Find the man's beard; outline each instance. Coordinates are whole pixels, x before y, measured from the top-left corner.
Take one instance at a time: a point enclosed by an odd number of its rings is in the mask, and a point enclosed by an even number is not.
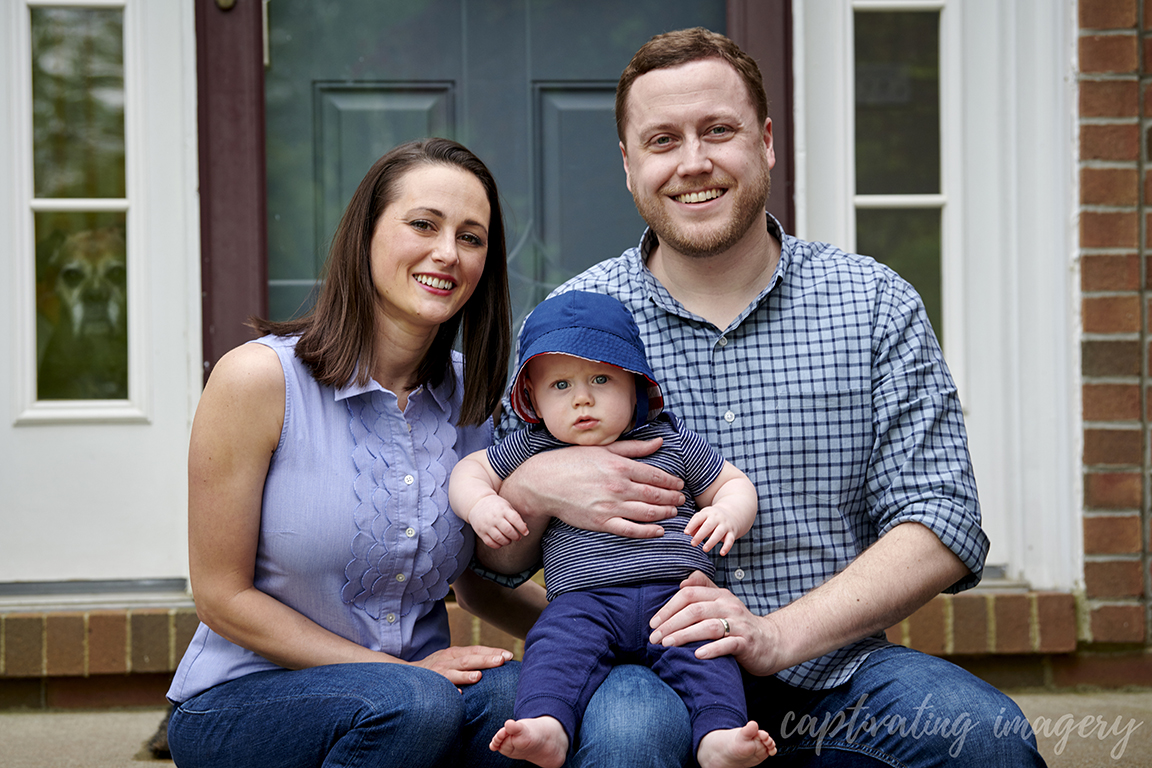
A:
[[[733,246],[755,225],[764,226],[764,212],[770,189],[770,172],[766,161],[762,158],[747,184],[737,187],[735,191],[729,187],[725,194],[735,194],[735,199],[731,217],[720,225],[702,232],[693,232],[676,221],[662,203],[667,194],[663,190],[655,197],[641,198],[633,191],[634,201],[639,212],[659,239],[660,243],[685,256],[692,258],[705,258],[722,253]]]

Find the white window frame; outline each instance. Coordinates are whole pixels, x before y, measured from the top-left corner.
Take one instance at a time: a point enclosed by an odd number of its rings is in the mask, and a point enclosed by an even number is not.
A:
[[[11,52],[15,82],[12,120],[15,146],[20,148],[14,179],[16,199],[23,211],[15,220],[14,240],[17,244],[15,275],[19,288],[14,302],[15,356],[14,423],[20,425],[76,423],[150,423],[148,351],[150,326],[147,293],[149,282],[147,259],[137,257],[147,214],[142,179],[141,115],[142,67],[137,57],[144,45],[136,19],[135,4],[127,0],[25,0],[13,4],[12,28],[16,29]],[[32,144],[31,9],[39,7],[118,9],[123,12],[125,113],[125,199],[47,199],[35,197]],[[74,400],[46,401],[37,399],[35,264],[35,214],[50,211],[124,212],[127,220],[128,398],[124,400]]]
[[[1002,3],[998,0],[794,0],[797,233],[806,239],[824,240],[854,251],[856,210],[859,205],[939,204],[942,210],[942,268],[945,353],[963,401],[987,531],[994,542],[988,563],[1005,566],[1001,579],[988,579],[987,585],[1072,590],[1083,585],[1081,437],[1079,402],[1078,293],[1076,229],[1075,1]],[[941,14],[941,195],[918,199],[900,196],[866,199],[855,195],[853,37],[853,12],[877,10],[939,10]]]

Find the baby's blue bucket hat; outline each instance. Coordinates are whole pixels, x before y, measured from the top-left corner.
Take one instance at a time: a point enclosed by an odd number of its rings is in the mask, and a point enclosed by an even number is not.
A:
[[[637,375],[637,409],[635,426],[639,427],[658,416],[663,409],[663,398],[661,389],[647,361],[639,330],[631,314],[617,299],[603,294],[580,291],[570,291],[548,299],[537,306],[525,321],[520,337],[518,362],[510,394],[512,408],[520,418],[529,423],[539,423],[540,419],[534,410],[526,388],[526,366],[531,359],[542,354],[560,353],[596,362],[606,363]]]

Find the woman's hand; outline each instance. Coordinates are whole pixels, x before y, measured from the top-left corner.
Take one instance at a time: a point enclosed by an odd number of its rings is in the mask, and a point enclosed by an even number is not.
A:
[[[711,641],[696,650],[695,657],[705,659],[732,654],[745,670],[755,675],[771,674],[781,669],[775,652],[779,645],[774,636],[774,625],[770,618],[752,614],[744,604],[728,590],[718,587],[698,570],[682,582],[679,590],[651,619],[651,642],[668,646],[679,646],[694,642]]]
[[[482,670],[498,667],[512,659],[513,654],[507,650],[483,646],[451,646],[445,649],[434,652],[420,661],[412,662],[415,666],[423,667],[441,674],[456,686],[474,684],[482,678]]]

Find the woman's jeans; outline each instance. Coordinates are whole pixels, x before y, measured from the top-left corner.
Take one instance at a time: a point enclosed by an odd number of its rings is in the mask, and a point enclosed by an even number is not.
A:
[[[330,665],[301,670],[277,670],[252,674],[218,685],[175,707],[169,722],[169,747],[179,768],[246,768],[266,765],[270,768],[364,767],[395,768],[502,767],[525,764],[510,760],[488,749],[489,740],[511,715],[519,668],[517,661],[485,671],[477,684],[461,687],[462,693],[443,676],[423,668],[391,663]]]
[[[816,692],[794,689],[771,677],[744,676],[749,715],[776,740],[780,752],[764,764],[779,768],[846,766],[963,767],[987,768],[1045,766],[1029,729],[1022,735],[1004,725],[1024,716],[1014,702],[991,686],[949,662],[896,645],[872,653],[848,683],[828,691]],[[690,730],[687,714],[675,693],[646,668],[616,667],[595,695],[586,711],[578,744],[569,764],[575,768],[656,767],[678,768],[690,764]]]

